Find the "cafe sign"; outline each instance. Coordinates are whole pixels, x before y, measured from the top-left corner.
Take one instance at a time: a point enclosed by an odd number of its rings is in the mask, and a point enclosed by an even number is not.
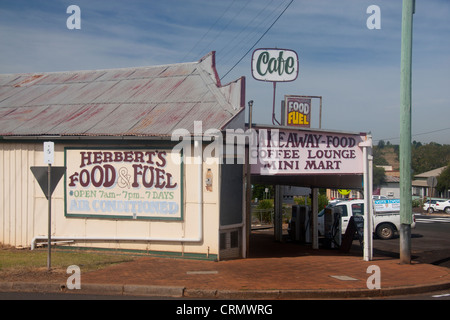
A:
[[[297,78],[299,69],[299,63],[297,54],[295,51],[284,49],[257,49],[253,52],[252,59],[252,74],[255,79],[260,81],[279,82],[286,82],[293,81]]]
[[[85,217],[121,219],[160,219],[179,220],[183,219],[182,210],[182,177],[181,154],[168,149],[143,149],[135,148],[125,149],[117,148],[113,149],[97,148],[84,149],[76,148],[65,148],[65,165],[67,169],[65,179],[65,213],[67,217]]]

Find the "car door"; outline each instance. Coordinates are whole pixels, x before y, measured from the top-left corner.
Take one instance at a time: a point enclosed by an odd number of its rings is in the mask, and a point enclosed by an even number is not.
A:
[[[336,205],[336,207],[340,209],[341,213],[341,230],[342,234],[344,234],[348,224],[349,218],[347,207],[346,203],[341,205]]]

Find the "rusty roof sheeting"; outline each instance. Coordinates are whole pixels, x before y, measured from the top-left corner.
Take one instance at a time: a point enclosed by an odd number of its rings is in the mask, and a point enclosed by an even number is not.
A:
[[[215,56],[213,51],[198,62],[149,67],[32,74],[16,74],[0,75],[0,137],[50,136],[170,136],[173,130],[183,127],[193,134],[195,121],[202,121],[203,131],[212,128],[223,130],[245,107],[245,78],[243,77],[225,86],[220,85],[215,67]]]

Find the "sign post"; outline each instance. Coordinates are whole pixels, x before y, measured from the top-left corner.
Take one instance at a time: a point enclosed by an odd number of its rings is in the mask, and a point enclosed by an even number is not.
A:
[[[47,270],[50,271],[51,269],[51,192],[51,166],[54,161],[54,142],[44,142],[44,163],[48,163],[48,184],[47,188],[48,208],[48,245],[47,266]]]
[[[30,167],[33,174],[38,182],[48,201],[48,245],[47,266],[47,270],[50,271],[51,269],[51,196],[59,181],[65,172],[65,167],[52,167],[54,160],[54,142],[44,142],[44,161],[47,165],[47,167]]]
[[[276,83],[279,82],[288,82],[293,81],[297,78],[299,70],[299,62],[297,53],[293,50],[281,49],[269,49],[256,49],[252,55],[252,74],[255,80],[269,82],[273,82],[273,102],[272,123],[275,124],[275,120],[280,126],[280,123],[275,118],[275,105]]]

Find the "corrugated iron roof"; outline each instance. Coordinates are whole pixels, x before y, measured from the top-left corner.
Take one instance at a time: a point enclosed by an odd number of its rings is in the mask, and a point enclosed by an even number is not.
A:
[[[12,74],[0,75],[0,137],[50,136],[170,136],[174,129],[182,128],[194,133],[194,121],[202,121],[203,131],[212,128],[223,130],[245,108],[245,78],[241,78],[225,86],[221,86],[215,67],[215,56],[213,51],[198,62],[148,67],[32,74]]]

